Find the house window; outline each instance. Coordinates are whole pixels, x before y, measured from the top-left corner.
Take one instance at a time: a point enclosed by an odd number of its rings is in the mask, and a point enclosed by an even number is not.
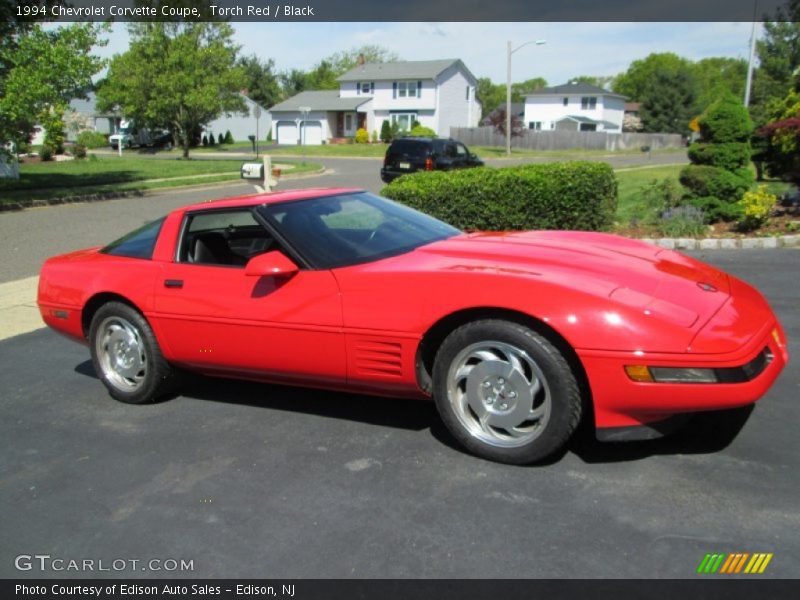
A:
[[[579,127],[580,132],[581,131],[596,131],[597,125],[592,123],[581,123]]]
[[[397,122],[398,129],[401,131],[410,131],[412,128],[413,121],[414,122],[418,116],[414,113],[394,113],[390,115],[392,125]]]
[[[402,82],[397,82],[397,97],[403,98],[408,97],[419,97],[418,82],[404,82],[400,81]]]
[[[595,110],[597,102],[597,97],[581,97],[581,110]]]
[[[528,127],[530,130],[541,131],[542,129],[542,122],[536,121],[532,121],[528,123]]]
[[[563,106],[568,106],[569,102],[569,101],[568,97],[564,97],[563,100]]]
[[[360,93],[363,94],[371,94],[373,88],[370,86],[375,85],[368,82],[363,82],[359,84],[360,86]]]

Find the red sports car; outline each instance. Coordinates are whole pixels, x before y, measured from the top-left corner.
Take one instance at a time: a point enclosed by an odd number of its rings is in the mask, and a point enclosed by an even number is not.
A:
[[[640,439],[659,435],[685,414],[752,404],[767,391],[789,359],[783,330],[764,298],[748,284],[687,256],[632,240],[599,233],[573,232],[466,233],[406,207],[358,189],[322,189],[265,194],[199,204],[179,209],[102,248],[89,248],[47,260],[41,272],[38,301],[45,323],[62,333],[89,346],[95,370],[114,398],[135,404],[153,401],[173,390],[176,370],[398,397],[434,398],[439,414],[454,437],[475,455],[508,463],[530,463],[546,458],[564,446],[582,418],[592,417],[599,439]]]

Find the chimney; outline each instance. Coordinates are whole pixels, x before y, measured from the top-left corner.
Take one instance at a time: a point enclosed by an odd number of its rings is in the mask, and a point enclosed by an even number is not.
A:
[[[363,53],[362,53],[358,55],[357,60],[357,65],[359,66],[363,66],[365,63],[365,57]]]

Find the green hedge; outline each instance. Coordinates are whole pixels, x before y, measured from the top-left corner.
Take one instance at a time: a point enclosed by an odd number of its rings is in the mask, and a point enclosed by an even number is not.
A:
[[[415,173],[398,178],[382,190],[382,195],[413,207],[464,230],[478,230],[493,231],[540,229],[605,230],[612,225],[617,205],[617,182],[611,166],[605,163],[576,161],[495,169],[489,167],[445,172],[440,171]]]

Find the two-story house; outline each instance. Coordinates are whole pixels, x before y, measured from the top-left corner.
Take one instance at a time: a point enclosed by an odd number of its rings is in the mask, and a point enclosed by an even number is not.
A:
[[[538,90],[525,95],[524,123],[529,130],[564,130],[621,132],[625,108],[626,97],[587,83],[577,82],[570,82],[565,84]]]
[[[273,122],[273,140],[280,144],[320,144],[330,139],[352,137],[360,127],[371,133],[380,130],[384,121],[397,124],[401,130],[409,130],[414,121],[432,129],[441,137],[449,137],[451,127],[469,127],[478,125],[482,108],[475,97],[477,81],[461,60],[410,61],[360,64],[338,78],[340,89],[332,91],[305,91],[270,108]]]

